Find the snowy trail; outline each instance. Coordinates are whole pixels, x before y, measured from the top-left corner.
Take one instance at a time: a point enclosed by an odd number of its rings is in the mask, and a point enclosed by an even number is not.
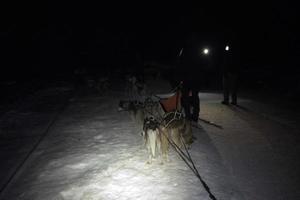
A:
[[[290,127],[284,126],[276,121],[271,121],[272,117],[263,117],[275,111],[265,106],[263,110],[269,112],[262,115],[256,109],[263,106],[249,100],[241,100],[240,104],[246,107],[241,107],[225,106],[215,101],[216,97],[209,97],[209,94],[202,94],[206,100],[202,101],[202,108],[201,112],[203,117],[223,126],[224,130],[219,130],[206,125],[203,126],[210,134],[211,139],[223,158],[225,166],[229,169],[234,179],[234,183],[239,186],[240,191],[244,194],[244,198],[249,200],[256,199],[262,200],[269,199],[299,199],[299,193],[297,188],[299,184],[299,171],[298,167],[300,162],[296,160],[299,149],[297,146],[297,130]],[[295,141],[291,141],[293,137]]]
[[[51,89],[38,90],[32,95],[24,99],[22,103],[14,107],[14,109],[1,116],[0,123],[0,159],[3,161],[0,167],[0,184],[1,192],[5,191],[6,188],[15,177],[23,166],[27,161],[28,157],[40,140],[42,140],[43,135],[47,133],[47,130],[62,106],[67,100],[70,93],[70,88],[49,88]]]
[[[198,179],[173,150],[169,153],[171,162],[161,165],[157,159],[151,165],[147,164],[147,150],[142,146],[141,129],[131,118],[128,112],[117,112],[119,100],[127,98],[124,92],[115,90],[102,95],[95,93],[87,93],[71,100],[69,105],[59,117],[47,136],[32,155],[28,163],[22,170],[4,194],[1,199],[9,200],[13,199],[36,200],[43,199],[52,200],[123,199],[163,199],[167,200],[198,199],[209,199],[208,195]],[[200,174],[218,200],[263,200],[298,199],[299,171],[297,167],[300,162],[296,160],[299,150],[296,140],[292,140],[298,131],[291,126],[285,126],[252,110],[259,107],[256,102],[245,99],[240,99],[240,104],[249,109],[244,109],[220,104],[221,95],[215,94],[201,93],[201,117],[217,124],[222,125],[222,129],[200,122],[203,128],[198,129],[194,128],[193,133],[197,140],[193,143],[190,153]],[[147,83],[150,93],[164,93],[169,91],[166,83],[158,80]],[[28,134],[29,138],[34,142],[34,134]],[[11,160],[11,165],[18,162],[16,158]],[[288,149],[286,144],[293,144]]]
[[[146,164],[147,156],[146,150],[142,145],[142,140],[139,127],[131,120],[129,114],[125,112],[117,112],[117,106],[120,99],[125,98],[124,93],[111,93],[104,96],[92,95],[75,99],[60,117],[49,134],[33,155],[32,161],[9,189],[2,199],[79,199],[179,199],[210,199],[199,181],[175,152],[171,151],[170,156],[171,162],[162,165],[157,161],[150,165]],[[217,199],[243,199],[241,194],[233,183],[229,171],[225,168],[221,157],[212,143],[207,133],[203,130],[195,129],[194,133],[197,138],[191,149],[191,154],[200,174],[206,182]]]

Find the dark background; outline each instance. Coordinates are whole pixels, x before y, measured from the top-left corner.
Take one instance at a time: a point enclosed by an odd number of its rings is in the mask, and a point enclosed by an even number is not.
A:
[[[243,74],[243,84],[247,87],[265,87],[282,90],[286,90],[290,93],[299,94],[300,89],[299,82],[299,21],[298,6],[287,3],[271,3],[233,4],[217,3],[210,5],[199,4],[195,5],[178,3],[162,4],[151,3],[141,5],[116,2],[110,5],[101,3],[91,4],[82,2],[56,3],[30,3],[26,2],[21,4],[11,2],[1,7],[0,48],[1,80],[24,80],[36,77],[54,77],[71,75],[76,67],[83,67],[98,71],[105,71],[115,68],[129,68],[138,63],[152,61],[172,65],[175,61],[183,42],[190,33],[196,33],[198,37],[207,40],[212,46],[212,50],[220,48],[226,40],[234,39],[240,46],[240,57]],[[218,67],[218,62],[214,62],[216,71]]]

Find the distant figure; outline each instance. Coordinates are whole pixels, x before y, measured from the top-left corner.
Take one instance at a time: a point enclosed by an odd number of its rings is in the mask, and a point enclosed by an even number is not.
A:
[[[76,67],[73,73],[74,73],[74,77],[75,89],[79,89],[83,87],[85,84],[86,69],[82,67]]]
[[[182,92],[181,103],[185,113],[186,118],[189,120],[197,122],[198,120],[200,109],[200,100],[198,95],[199,91],[194,83],[186,80],[187,79],[184,79],[182,85]]]
[[[198,48],[197,44],[198,44],[196,35],[190,35],[187,40],[184,46],[179,53],[178,77],[181,81],[182,86],[181,89],[182,94],[181,99],[181,104],[184,110],[185,116],[188,120],[197,122],[198,120],[200,108],[200,100],[198,95],[200,86],[199,81],[200,74],[199,73],[199,61]]]
[[[230,97],[231,95],[231,100],[230,104],[237,105],[237,100],[238,80],[239,71],[240,63],[237,61],[241,58],[238,57],[239,53],[237,47],[232,45],[227,44],[223,46],[223,61],[222,65],[223,91],[223,99],[222,104],[229,105]]]
[[[132,75],[127,78],[127,83],[126,90],[128,93],[130,99],[133,100],[137,100],[141,101],[146,94],[145,88],[146,90],[146,84],[144,82],[143,78],[141,76],[137,77],[133,75]]]

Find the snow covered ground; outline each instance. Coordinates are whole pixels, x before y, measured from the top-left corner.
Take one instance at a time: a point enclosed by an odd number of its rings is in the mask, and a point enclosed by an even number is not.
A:
[[[50,112],[27,113],[26,117],[17,119],[30,120],[39,124],[22,123],[28,129],[17,128],[13,130],[28,134],[29,140],[22,139],[22,148],[6,143],[8,148],[1,148],[1,160],[9,164],[6,169],[0,169],[3,178],[14,166],[18,166],[24,155],[18,157],[18,152],[28,153],[37,139],[34,133],[41,135],[52,119],[59,113],[44,138],[1,193],[1,199],[9,200],[14,199],[36,200],[43,199],[48,200],[133,199],[209,199],[208,195],[198,179],[173,150],[170,154],[170,162],[161,165],[159,161],[154,161],[151,165],[147,164],[147,153],[142,144],[142,139],[140,135],[140,127],[132,120],[127,112],[117,112],[119,100],[128,98],[120,86],[119,90],[112,90],[104,94],[94,93],[75,96],[69,100],[68,105],[60,114],[57,107]],[[241,99],[240,103],[243,107],[226,106],[219,103],[221,99],[221,94],[201,93],[201,117],[221,125],[224,129],[219,129],[206,123],[200,122],[203,128],[194,128],[193,133],[197,139],[193,144],[190,152],[199,172],[217,199],[236,200],[299,199],[298,185],[300,176],[296,159],[300,148],[287,147],[286,143],[290,141],[298,130],[290,126],[285,126],[265,117],[253,108],[257,108],[258,104],[247,99]],[[152,80],[148,82],[148,93],[160,93],[169,92],[169,85],[163,80],[156,81]],[[60,101],[51,104],[56,106],[63,105]],[[41,128],[26,130],[36,126]],[[292,139],[293,145],[298,142]],[[16,151],[10,151],[14,147]],[[43,121],[42,113],[45,117]]]
[[[225,106],[216,101],[218,94],[206,94],[202,93],[202,117],[207,118],[223,126],[224,130],[219,130],[210,126],[204,125],[205,130],[210,133],[210,137],[224,161],[224,164],[234,179],[234,183],[238,185],[240,190],[246,199],[299,199],[300,195],[299,191],[300,177],[299,169],[300,163],[297,159],[300,151],[299,145],[299,127],[294,126],[299,122],[299,114],[276,107],[274,107],[247,99],[240,99],[239,103],[240,107],[232,106]]]

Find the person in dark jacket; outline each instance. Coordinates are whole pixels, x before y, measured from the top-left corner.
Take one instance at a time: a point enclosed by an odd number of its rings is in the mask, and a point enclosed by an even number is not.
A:
[[[188,120],[197,122],[198,120],[200,108],[200,100],[198,95],[199,91],[199,54],[198,56],[199,51],[197,43],[197,39],[195,35],[191,35],[187,40],[184,46],[179,53],[179,66],[178,64],[179,69],[178,74],[181,81],[181,91],[182,95],[181,100],[181,104],[184,110],[185,116]]]
[[[225,44],[223,48],[223,61],[222,65],[223,91],[223,99],[222,103],[226,105],[228,105],[230,100],[230,96],[231,96],[231,100],[230,104],[237,105],[237,98],[238,82],[239,70],[240,66],[239,59],[239,50],[236,44]]]

